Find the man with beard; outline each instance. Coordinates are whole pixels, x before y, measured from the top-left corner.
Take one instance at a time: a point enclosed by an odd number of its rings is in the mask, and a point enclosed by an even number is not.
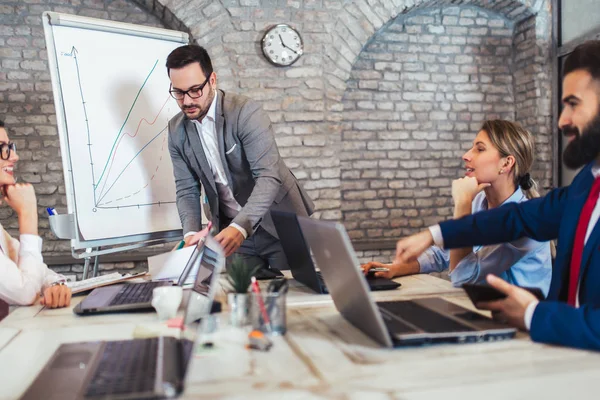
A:
[[[205,49],[197,45],[186,45],[173,50],[167,58],[166,66],[171,82],[170,93],[176,100],[182,111],[169,121],[169,149],[173,164],[177,195],[177,205],[182,223],[186,245],[193,245],[193,233],[201,228],[200,184],[204,189],[210,210],[212,224],[220,231],[216,237],[228,256],[237,251],[249,267],[260,266],[280,269],[287,268],[287,262],[270,216],[270,210],[288,211],[305,216],[312,214],[313,203],[279,155],[270,120],[257,103],[246,97],[218,90],[216,74],[213,70],[211,59]]]
[[[408,262],[413,260],[432,244],[447,248],[459,248],[508,242],[526,236],[542,242],[558,238],[558,250],[548,297],[545,301],[539,301],[529,292],[488,274],[487,282],[507,295],[506,299],[478,304],[481,308],[491,310],[494,317],[519,328],[529,330],[533,341],[590,349],[600,350],[600,229],[600,204],[599,200],[600,188],[600,41],[589,41],[577,47],[567,58],[564,65],[563,100],[564,107],[558,125],[570,142],[564,152],[564,162],[571,168],[584,167],[569,186],[553,190],[544,197],[521,203],[512,203],[489,211],[477,213],[460,219],[443,222],[397,243],[396,262]]]

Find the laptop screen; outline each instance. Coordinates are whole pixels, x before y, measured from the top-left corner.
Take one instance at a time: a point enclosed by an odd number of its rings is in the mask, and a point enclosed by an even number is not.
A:
[[[198,326],[197,322],[210,313],[210,310],[217,290],[220,273],[223,269],[225,264],[225,255],[221,247],[211,236],[206,238],[203,246],[198,246],[200,260],[198,270],[194,284],[188,298],[184,318],[184,324],[188,332],[184,335],[187,339],[189,333],[195,334]]]

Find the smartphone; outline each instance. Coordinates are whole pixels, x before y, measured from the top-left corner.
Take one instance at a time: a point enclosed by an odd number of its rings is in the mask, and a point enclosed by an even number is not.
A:
[[[491,286],[486,284],[474,284],[464,283],[462,286],[470,299],[475,306],[480,302],[494,301],[503,299],[507,297],[505,294]],[[520,287],[526,290],[533,294],[538,300],[544,300],[544,295],[540,288],[524,287]]]

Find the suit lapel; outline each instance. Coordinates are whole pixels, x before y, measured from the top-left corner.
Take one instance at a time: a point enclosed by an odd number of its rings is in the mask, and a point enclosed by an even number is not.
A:
[[[211,171],[210,166],[206,158],[202,144],[198,135],[198,131],[192,122],[186,119],[184,125],[190,145],[185,148],[185,153],[189,160],[196,160],[200,167],[200,175],[203,175],[210,184],[215,193],[217,193],[213,175]]]
[[[219,155],[230,186],[233,187],[233,183],[231,175],[225,154],[225,138],[224,125],[225,121],[224,116],[223,105],[225,100],[223,91],[219,90],[217,95],[218,97],[216,106],[215,120],[216,118],[216,132],[219,150]]]
[[[586,192],[580,193],[574,197],[572,201],[568,204],[565,211],[565,215],[562,221],[565,221],[565,225],[563,237],[568,238],[567,243],[560,243],[569,251],[566,253],[571,254],[573,247],[574,242],[575,234],[579,220],[580,214],[586,201],[588,193]]]
[[[565,229],[567,233],[563,236],[569,239],[566,245],[568,250],[567,254],[571,255],[568,260],[569,264],[571,260],[575,235],[581,212],[586,202],[594,180],[593,176],[590,171],[580,185],[582,189],[567,206],[564,221],[569,221]],[[592,229],[592,231],[584,247],[580,267],[580,277],[582,276],[591,256],[592,252],[600,238],[600,228],[597,223]]]
[[[585,245],[583,252],[581,265],[580,270],[579,279],[581,282],[581,278],[584,274],[585,270],[589,264],[590,259],[593,252],[598,246],[598,243],[600,239],[600,224],[596,223]]]

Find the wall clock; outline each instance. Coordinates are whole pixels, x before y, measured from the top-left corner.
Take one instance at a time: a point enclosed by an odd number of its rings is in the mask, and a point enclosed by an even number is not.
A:
[[[303,53],[303,44],[302,39],[298,32],[288,24],[278,24],[267,29],[262,41],[262,50],[264,55],[268,61],[277,66],[289,66],[298,60]]]

